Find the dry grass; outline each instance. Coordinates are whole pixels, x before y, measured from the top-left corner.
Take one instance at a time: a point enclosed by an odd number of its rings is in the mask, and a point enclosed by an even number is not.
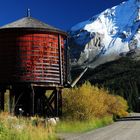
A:
[[[34,122],[37,121],[38,121],[39,118],[36,117],[28,119],[26,118],[19,118],[10,116],[8,113],[1,113],[0,116],[0,140],[55,140],[56,138],[54,134],[54,127],[48,125],[47,124],[45,128],[44,125],[40,125],[36,126]]]

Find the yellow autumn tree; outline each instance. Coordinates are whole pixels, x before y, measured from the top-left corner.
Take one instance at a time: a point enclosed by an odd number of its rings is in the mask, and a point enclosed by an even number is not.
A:
[[[121,97],[120,96],[116,96],[109,94],[109,91],[108,91],[103,88],[99,88],[95,86],[92,86],[89,82],[85,82],[82,86],[73,88],[71,89],[65,89],[63,92],[63,112],[64,116],[71,119],[82,120],[86,120],[94,118],[100,118],[109,115],[126,116],[127,114],[127,110],[128,106],[126,101]]]

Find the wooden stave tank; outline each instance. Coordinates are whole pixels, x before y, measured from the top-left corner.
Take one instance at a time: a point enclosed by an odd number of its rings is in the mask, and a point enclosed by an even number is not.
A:
[[[64,42],[65,42],[67,38],[67,34],[61,30],[36,27],[14,27],[10,28],[1,28],[0,31],[0,67],[1,65],[0,74],[0,83],[15,83],[33,83],[37,85],[40,85],[54,87],[58,86],[59,87],[63,87],[67,81],[67,69],[66,65],[67,61],[67,57],[65,55],[65,51]]]

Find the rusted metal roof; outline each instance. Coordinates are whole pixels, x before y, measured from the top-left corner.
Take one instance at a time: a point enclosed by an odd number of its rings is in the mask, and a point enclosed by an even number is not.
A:
[[[22,18],[18,20],[11,23],[5,25],[1,27],[0,28],[0,29],[4,29],[19,28],[23,28],[38,29],[46,29],[46,30],[58,32],[66,34],[65,32],[59,29],[45,23],[41,21],[39,21],[39,20],[32,17],[25,17],[23,18]]]

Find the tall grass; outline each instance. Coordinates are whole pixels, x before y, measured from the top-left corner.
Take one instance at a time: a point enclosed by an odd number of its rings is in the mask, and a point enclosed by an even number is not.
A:
[[[54,128],[52,126],[48,125],[45,127],[41,125],[36,126],[35,127],[34,122],[36,118],[31,119],[23,118],[12,117],[10,116],[6,113],[1,113],[0,116],[0,140],[55,140],[56,138],[54,134]]]

